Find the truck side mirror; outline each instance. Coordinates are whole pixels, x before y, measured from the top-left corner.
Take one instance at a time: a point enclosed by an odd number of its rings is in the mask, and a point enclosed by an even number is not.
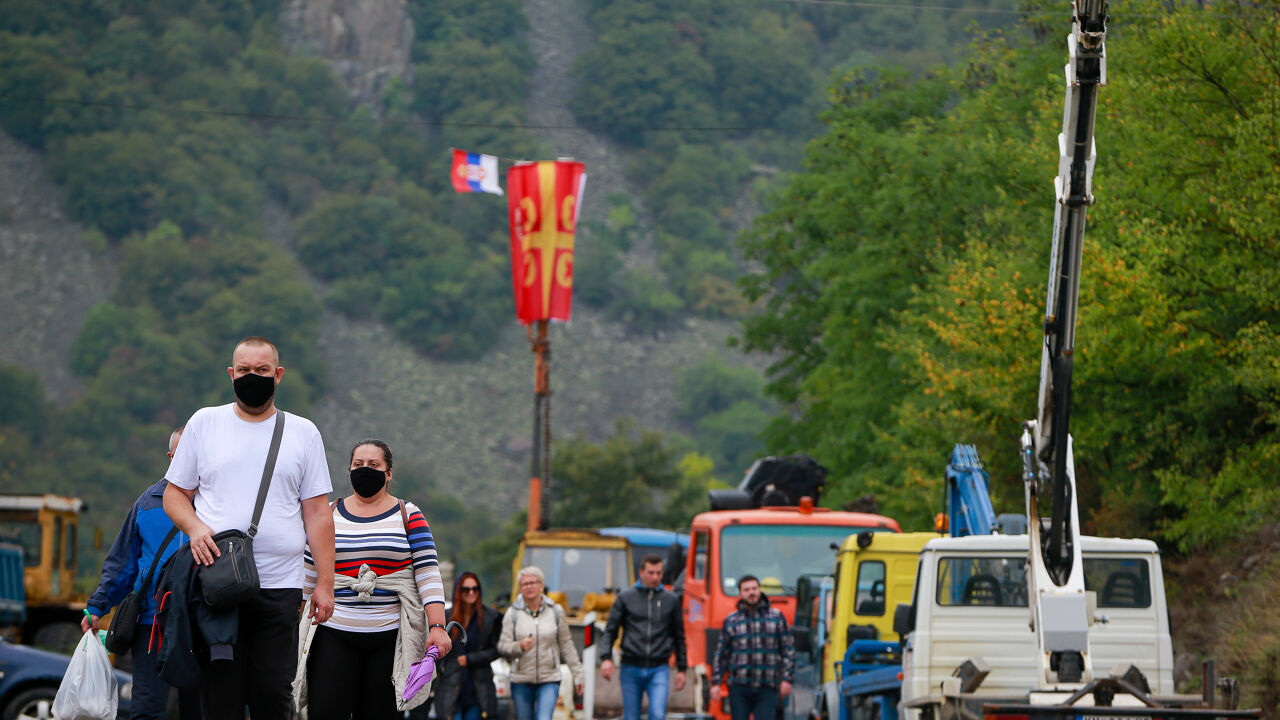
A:
[[[795,650],[798,653],[810,654],[813,650],[812,643],[811,628],[802,626],[796,626],[792,628]]]
[[[685,557],[683,546],[678,542],[674,542],[667,548],[667,556],[664,568],[664,575],[662,581],[664,585],[673,585],[676,579],[683,572],[685,563]]]
[[[893,631],[899,635],[901,641],[910,633],[914,630],[916,617],[914,605],[902,603],[897,605],[894,615],[893,624]]]

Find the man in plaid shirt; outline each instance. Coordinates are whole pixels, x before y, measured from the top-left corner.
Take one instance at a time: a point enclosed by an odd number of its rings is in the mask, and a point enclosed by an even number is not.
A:
[[[738,610],[728,616],[723,625],[715,655],[711,694],[714,701],[721,697],[721,683],[727,681],[732,720],[774,720],[780,700],[791,692],[795,666],[793,638],[784,614],[770,606],[768,599],[761,591],[759,579],[752,575],[745,575],[738,580],[739,596]]]

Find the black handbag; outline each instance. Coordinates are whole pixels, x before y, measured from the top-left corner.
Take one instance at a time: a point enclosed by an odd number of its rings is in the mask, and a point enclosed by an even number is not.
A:
[[[214,610],[219,612],[233,609],[259,592],[260,583],[253,551],[253,540],[258,531],[258,525],[265,503],[277,458],[285,420],[285,412],[277,411],[275,425],[251,522],[247,533],[238,529],[225,530],[216,534],[212,538],[220,553],[211,565],[203,566],[199,569],[201,591],[204,602]]]
[[[179,531],[176,526],[170,530],[161,543],[143,583],[138,590],[129,593],[116,609],[104,640],[104,644],[109,651],[117,655],[125,655],[131,650],[140,616],[142,601],[150,589],[159,561],[168,545]]]

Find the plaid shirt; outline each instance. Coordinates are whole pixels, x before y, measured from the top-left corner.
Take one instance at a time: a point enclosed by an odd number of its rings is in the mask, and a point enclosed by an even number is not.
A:
[[[782,681],[792,682],[794,677],[795,659],[793,638],[784,615],[769,605],[768,598],[763,595],[755,607],[749,607],[740,601],[736,612],[729,615],[724,622],[716,651],[712,679],[718,683],[727,677],[729,684],[753,687],[778,687]]]

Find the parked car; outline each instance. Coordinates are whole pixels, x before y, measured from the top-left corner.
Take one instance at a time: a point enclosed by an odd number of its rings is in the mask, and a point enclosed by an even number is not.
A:
[[[0,711],[2,720],[52,720],[52,705],[61,681],[67,670],[71,657],[15,644],[0,639]],[[116,670],[119,697],[117,719],[129,718],[132,687],[132,675]]]

